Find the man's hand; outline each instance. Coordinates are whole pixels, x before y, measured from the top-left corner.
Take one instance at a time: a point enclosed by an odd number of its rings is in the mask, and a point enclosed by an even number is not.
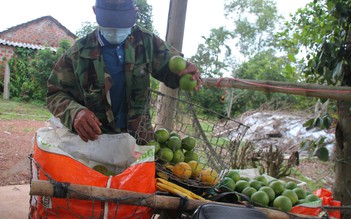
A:
[[[82,140],[86,142],[89,140],[93,141],[97,139],[99,134],[101,134],[101,128],[100,130],[101,123],[92,111],[86,109],[82,109],[84,110],[79,111],[76,116],[73,124],[74,128]]]
[[[181,76],[187,74],[192,74],[192,80],[196,80],[197,81],[197,85],[194,89],[196,90],[194,91],[198,91],[202,84],[201,78],[200,76],[200,72],[195,64],[192,63],[187,61],[187,63],[186,67],[183,71],[179,72],[180,77]]]

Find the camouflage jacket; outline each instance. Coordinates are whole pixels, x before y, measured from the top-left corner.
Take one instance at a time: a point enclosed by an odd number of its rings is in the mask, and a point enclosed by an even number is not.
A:
[[[102,129],[103,133],[113,133],[117,131],[114,127],[114,119],[108,99],[108,73],[102,58],[101,47],[98,41],[97,30],[83,38],[76,41],[74,45],[58,60],[48,80],[47,107],[52,114],[60,119],[65,126],[74,132],[73,121],[77,113],[82,109],[87,108],[95,113],[97,117],[102,123]],[[128,129],[136,129],[137,122],[147,103],[148,91],[151,75],[158,80],[164,82],[167,87],[176,88],[179,86],[179,76],[169,71],[168,62],[171,57],[175,55],[180,55],[181,53],[152,33],[140,27],[134,26],[131,35],[126,39],[125,46],[126,101],[128,113],[127,119]]]

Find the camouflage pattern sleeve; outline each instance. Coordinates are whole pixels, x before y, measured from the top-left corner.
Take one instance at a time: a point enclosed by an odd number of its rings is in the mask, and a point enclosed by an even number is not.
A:
[[[151,46],[152,44],[152,48],[153,54],[151,55],[152,57],[152,71],[151,73],[153,77],[162,82],[167,86],[171,88],[178,88],[179,86],[179,75],[174,73],[170,71],[168,67],[168,63],[170,59],[172,56],[179,55],[183,56],[183,54],[168,43],[164,41],[160,38],[157,35],[153,34],[152,41]]]
[[[72,131],[74,131],[73,124],[73,120],[78,112],[85,107],[79,103],[79,93],[81,93],[76,90],[80,87],[75,77],[76,77],[73,71],[72,60],[65,53],[58,61],[55,66],[47,82],[48,88],[47,97],[46,101],[48,110],[56,117],[60,119],[63,125],[64,125]]]
[[[153,76],[157,79],[165,83],[165,85],[171,88],[178,88],[179,86],[179,75],[174,73],[169,70],[168,63],[170,59],[172,56],[179,55],[184,56],[181,52],[177,50],[169,44],[161,40],[158,36],[154,36],[153,41],[154,48],[153,67],[157,67],[159,70],[154,73]]]

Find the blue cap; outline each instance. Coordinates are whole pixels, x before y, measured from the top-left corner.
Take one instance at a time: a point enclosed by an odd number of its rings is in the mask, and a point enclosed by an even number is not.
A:
[[[96,18],[98,24],[103,27],[116,28],[127,28],[131,27],[135,24],[136,18],[136,14],[135,9],[134,0],[96,0],[95,6],[95,10]]]

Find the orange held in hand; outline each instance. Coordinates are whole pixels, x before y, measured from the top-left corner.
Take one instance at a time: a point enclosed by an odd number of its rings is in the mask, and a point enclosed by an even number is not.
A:
[[[178,73],[182,71],[186,68],[186,64],[187,64],[185,59],[182,57],[178,55],[174,56],[169,60],[168,68],[169,66],[170,71],[174,73]]]
[[[179,83],[179,88],[186,91],[193,91],[194,89],[197,85],[197,80],[194,80],[192,79],[193,75],[191,74],[186,74],[182,76],[181,77]]]

